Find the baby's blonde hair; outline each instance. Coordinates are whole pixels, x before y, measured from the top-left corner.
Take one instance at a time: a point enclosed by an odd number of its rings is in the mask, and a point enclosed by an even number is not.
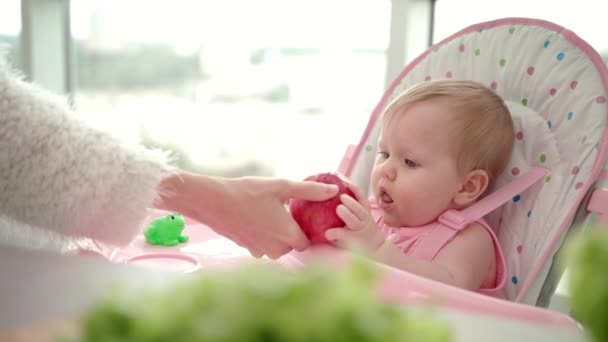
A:
[[[453,121],[455,125],[454,133],[460,140],[460,144],[456,145],[458,166],[461,171],[466,172],[476,169],[482,169],[489,173],[490,180],[494,180],[504,170],[511,156],[514,140],[514,129],[511,115],[502,98],[489,88],[477,82],[466,80],[439,80],[420,83],[408,89],[402,93],[388,105],[384,113],[384,120],[388,120],[396,113],[404,113],[410,105],[428,100],[443,98],[447,100],[450,111],[457,115]]]

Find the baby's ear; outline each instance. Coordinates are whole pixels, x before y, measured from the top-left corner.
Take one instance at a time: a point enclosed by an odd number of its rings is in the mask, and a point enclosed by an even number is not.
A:
[[[454,196],[453,200],[456,205],[460,207],[465,207],[471,204],[477,200],[486,190],[489,184],[489,177],[488,173],[484,170],[480,169],[476,169],[469,172],[465,175],[460,191]]]

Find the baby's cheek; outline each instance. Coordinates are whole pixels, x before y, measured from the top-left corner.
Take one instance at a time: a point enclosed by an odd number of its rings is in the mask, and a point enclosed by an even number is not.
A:
[[[442,201],[435,189],[423,189],[413,188],[408,191],[403,191],[400,198],[400,208],[399,213],[403,220],[415,226],[424,224],[436,218],[437,212],[442,205]]]
[[[412,202],[417,205],[422,204],[418,202],[429,200],[427,199],[431,196],[428,196],[429,189],[421,184],[420,182],[412,181],[406,183],[399,186],[398,194],[400,201],[404,203],[404,205],[411,206]]]

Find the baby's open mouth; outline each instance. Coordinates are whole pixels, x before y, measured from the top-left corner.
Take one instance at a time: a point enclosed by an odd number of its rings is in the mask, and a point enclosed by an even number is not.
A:
[[[382,202],[389,204],[393,202],[393,200],[389,194],[385,191],[383,190],[380,197]]]

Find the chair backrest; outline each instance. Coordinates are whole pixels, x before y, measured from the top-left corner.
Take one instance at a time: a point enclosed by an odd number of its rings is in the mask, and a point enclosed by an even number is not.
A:
[[[512,113],[516,130],[516,138],[513,155],[507,168],[494,184],[491,192],[535,167],[542,168],[548,171],[546,178],[487,215],[486,219],[496,231],[507,260],[508,283],[505,297],[534,305],[551,265],[553,255],[560,246],[581,201],[594,183],[604,166],[608,144],[607,124],[608,104],[608,72],[604,62],[594,49],[571,31],[547,21],[523,18],[507,18],[470,26],[436,44],[406,66],[391,85],[373,111],[367,127],[344,169],[345,174],[363,188],[369,188],[369,176],[374,160],[377,140],[380,129],[379,118],[386,105],[398,94],[412,85],[426,80],[444,78],[470,79],[486,84],[504,99]]]

